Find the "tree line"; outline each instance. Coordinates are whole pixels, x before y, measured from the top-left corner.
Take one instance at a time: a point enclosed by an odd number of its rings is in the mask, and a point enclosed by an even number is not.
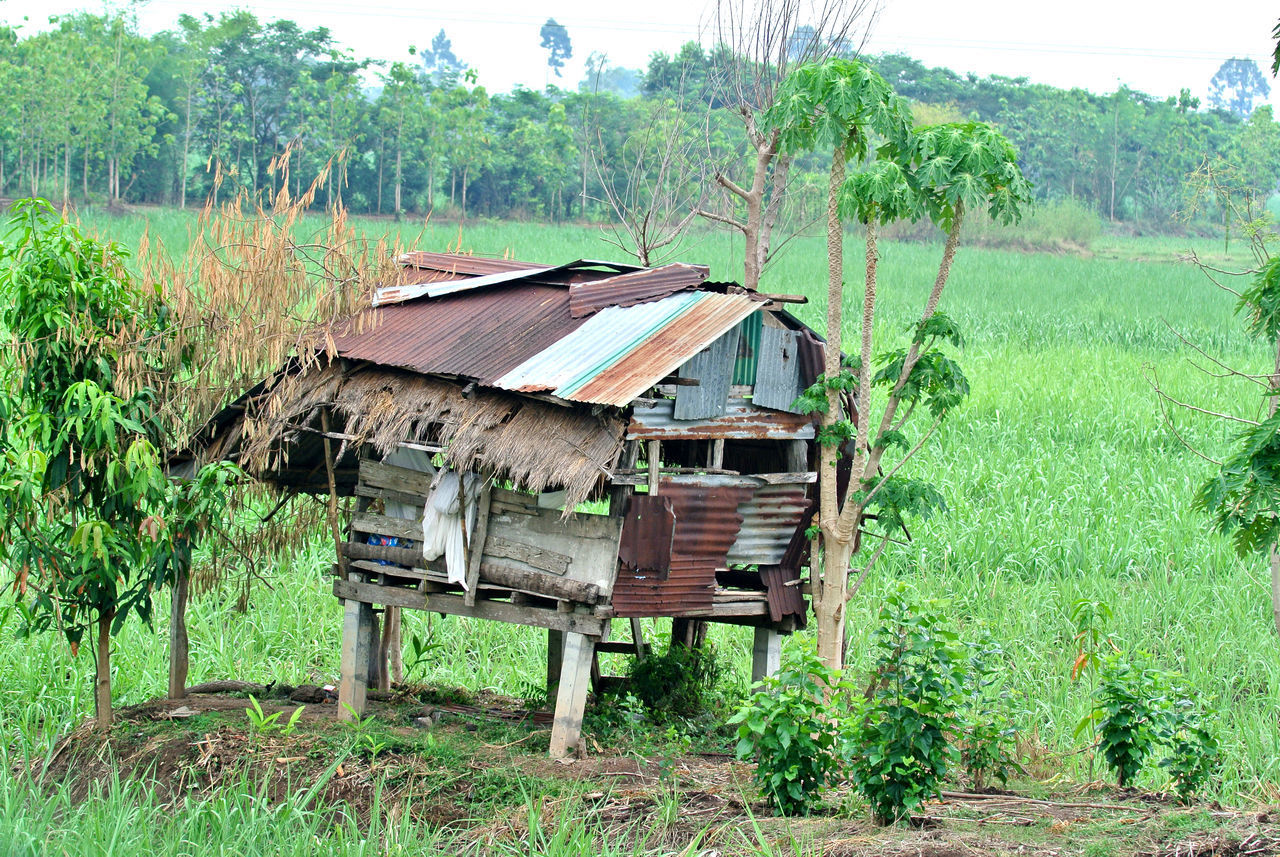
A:
[[[443,33],[403,62],[381,63],[356,57],[325,28],[306,30],[290,20],[263,21],[248,10],[217,15],[181,16],[173,29],[147,36],[126,16],[79,13],[59,18],[45,31],[0,30],[0,196],[40,195],[59,200],[198,206],[237,190],[274,195],[288,183],[296,196],[316,174],[329,176],[315,203],[375,214],[446,212],[453,214],[559,220],[610,218],[623,186],[660,180],[687,186],[670,197],[706,209],[710,175],[742,177],[749,166],[721,78],[736,66],[730,48],[687,44],[673,54],[654,52],[646,69],[621,69],[592,54],[587,77],[574,88],[488,93]],[[868,61],[904,97],[920,123],[969,120],[992,122],[1013,143],[1038,200],[1076,200],[1112,220],[1155,228],[1171,227],[1188,202],[1187,177],[1209,159],[1245,164],[1249,184],[1264,198],[1280,183],[1280,130],[1268,105],[1244,117],[1227,108],[1204,109],[1185,89],[1177,98],[1160,98],[1124,87],[1108,95],[1031,83],[1024,78],[956,74],[901,55],[882,55]],[[790,168],[787,218],[798,224],[823,217],[825,165],[801,155]],[[674,170],[671,159],[638,150],[657,146],[679,153],[684,168]]]

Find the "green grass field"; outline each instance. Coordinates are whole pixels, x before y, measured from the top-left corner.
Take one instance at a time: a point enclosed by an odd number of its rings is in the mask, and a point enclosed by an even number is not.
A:
[[[1092,772],[1072,730],[1088,709],[1089,683],[1069,678],[1075,643],[1067,609],[1078,598],[1104,599],[1115,613],[1108,629],[1122,645],[1147,650],[1217,710],[1226,763],[1213,795],[1228,805],[1280,799],[1280,736],[1275,713],[1280,697],[1280,641],[1271,625],[1264,562],[1239,559],[1189,506],[1208,465],[1188,452],[1163,423],[1147,376],[1154,371],[1171,394],[1216,410],[1261,407],[1248,390],[1229,388],[1193,368],[1170,326],[1225,360],[1261,368],[1267,360],[1239,331],[1229,299],[1189,266],[1175,264],[1167,240],[1117,242],[1104,259],[962,248],[943,306],[967,332],[961,362],[974,386],[971,397],[911,467],[942,487],[950,511],[914,527],[912,545],[892,548],[849,610],[851,668],[862,669],[880,594],[905,579],[927,596],[947,598],[957,627],[986,626],[1015,658],[1009,681],[1027,712],[1019,724],[1039,769],[1084,782]],[[323,542],[271,576],[272,588],[257,586],[247,613],[231,613],[231,593],[209,592],[192,605],[192,683],[222,677],[296,683],[337,677],[340,618],[323,573],[330,560]],[[4,767],[40,754],[91,711],[91,662],[85,653],[75,660],[55,637],[18,638],[16,615],[0,606],[0,730]],[[414,678],[521,696],[541,670],[541,636],[525,629],[452,619],[433,627],[443,650]],[[398,226],[404,244],[434,250],[454,246],[537,261],[619,257],[594,228],[521,224],[439,224]],[[0,772],[0,819],[30,813],[29,835],[66,841],[68,853],[128,853],[90,847],[85,825],[119,824],[126,833],[162,809],[128,786],[114,787],[102,807],[39,811],[23,780]],[[882,247],[883,343],[896,344],[932,282],[940,246],[890,243]],[[133,625],[116,641],[116,699],[123,706],[164,693],[166,629]],[[761,287],[819,298],[824,291],[825,254],[818,238],[793,241]],[[679,258],[711,264],[715,278],[738,279],[740,245],[721,232],[688,241]],[[234,808],[259,835],[321,835],[303,815],[282,819],[275,810]],[[1177,415],[1183,436],[1211,453],[1223,449],[1231,434],[1218,423]],[[136,243],[144,217],[86,216],[86,227],[127,244]],[[174,212],[153,215],[149,230],[173,248],[185,244],[188,220]],[[714,641],[746,671],[749,634],[718,627]],[[860,282],[861,261],[856,239],[846,259],[849,283]],[[795,310],[803,320],[822,330],[822,306],[813,302]],[[187,835],[188,815],[163,819],[172,836]],[[369,221],[361,229],[395,229],[390,221]],[[0,820],[0,836],[15,835],[11,822]],[[411,630],[425,633],[425,618],[413,617]],[[231,832],[210,834],[232,848]],[[45,853],[36,845],[16,853]],[[1201,255],[1222,252],[1209,243]]]

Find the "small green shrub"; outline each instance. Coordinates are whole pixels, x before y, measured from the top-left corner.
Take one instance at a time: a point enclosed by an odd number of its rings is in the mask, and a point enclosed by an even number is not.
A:
[[[851,751],[851,780],[870,805],[877,820],[887,824],[902,819],[925,798],[935,795],[957,753],[952,740],[965,699],[962,693],[967,661],[955,633],[945,628],[938,602],[917,603],[908,587],[902,586],[886,600],[879,613],[880,625],[875,638],[877,680],[862,717],[854,718],[846,736],[846,747]]]
[[[1171,754],[1159,763],[1168,770],[1179,797],[1186,803],[1221,767],[1221,751],[1218,740],[1209,727],[1208,719],[1185,693],[1178,692],[1169,711],[1169,723],[1166,738]]]
[[[1142,653],[1132,659],[1121,653],[1114,653],[1103,658],[1100,682],[1095,691],[1096,706],[1081,727],[1091,721],[1096,724],[1105,761],[1116,773],[1119,786],[1129,786],[1142,770],[1146,760],[1168,728],[1169,715],[1168,676],[1152,665],[1149,655]]]
[[[969,645],[970,650],[966,688],[968,698],[960,744],[960,764],[976,790],[982,790],[992,777],[1006,786],[1010,774],[1024,772],[1017,758],[1015,744],[1017,733],[1011,713],[1011,695],[1004,683],[1008,670],[1004,669],[1005,653],[998,643],[987,633],[978,643]]]
[[[827,694],[840,688],[838,674],[830,671],[811,648],[803,648],[789,654],[777,676],[766,678],[761,687],[729,721],[738,728],[737,757],[757,761],[754,778],[757,785],[783,815],[808,815],[818,803],[822,790],[840,779],[843,763],[838,751],[836,726],[828,715]]]

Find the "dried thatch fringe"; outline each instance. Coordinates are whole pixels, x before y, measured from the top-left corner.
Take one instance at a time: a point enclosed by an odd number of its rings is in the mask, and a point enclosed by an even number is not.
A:
[[[339,363],[330,363],[294,375],[285,370],[256,395],[250,393],[235,405],[243,414],[225,422],[205,444],[202,459],[233,458],[252,471],[267,474],[284,464],[296,426],[314,423],[321,407],[332,407],[345,421],[345,433],[356,438],[351,444],[368,443],[380,455],[385,455],[402,442],[443,444],[447,461],[455,468],[491,472],[527,491],[567,490],[567,510],[592,496],[602,477],[612,473],[622,446],[625,422],[617,416],[595,415],[587,407],[563,407],[512,394],[479,387],[464,397],[460,385],[444,379],[368,364],[345,368]]]

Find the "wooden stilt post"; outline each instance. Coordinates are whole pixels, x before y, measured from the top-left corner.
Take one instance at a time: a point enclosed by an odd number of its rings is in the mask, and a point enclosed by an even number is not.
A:
[[[341,658],[341,675],[339,689],[339,717],[347,720],[364,713],[368,687],[370,662],[376,648],[374,631],[375,621],[372,605],[354,600],[345,600],[344,607],[343,636]],[[362,575],[351,575],[357,582],[361,582]]]
[[[755,627],[754,632],[754,637],[751,680],[753,684],[777,673],[780,667],[780,634],[775,629],[764,627]]]
[[[553,704],[556,699],[563,662],[564,638],[564,632],[548,628],[547,637],[546,692],[548,703]]]
[[[386,629],[388,625],[386,614],[388,608],[373,611],[372,645],[369,667],[368,688],[384,691],[390,691],[389,673],[387,667],[387,642]]]
[[[636,656],[638,660],[644,660],[648,655],[648,645],[644,638],[643,629],[640,618],[633,617],[629,619],[632,637],[636,652]]]
[[[582,724],[594,653],[594,639],[585,635],[573,632],[566,632],[564,641],[563,660],[550,743],[550,755],[554,758],[563,758],[577,750],[581,739]]]

